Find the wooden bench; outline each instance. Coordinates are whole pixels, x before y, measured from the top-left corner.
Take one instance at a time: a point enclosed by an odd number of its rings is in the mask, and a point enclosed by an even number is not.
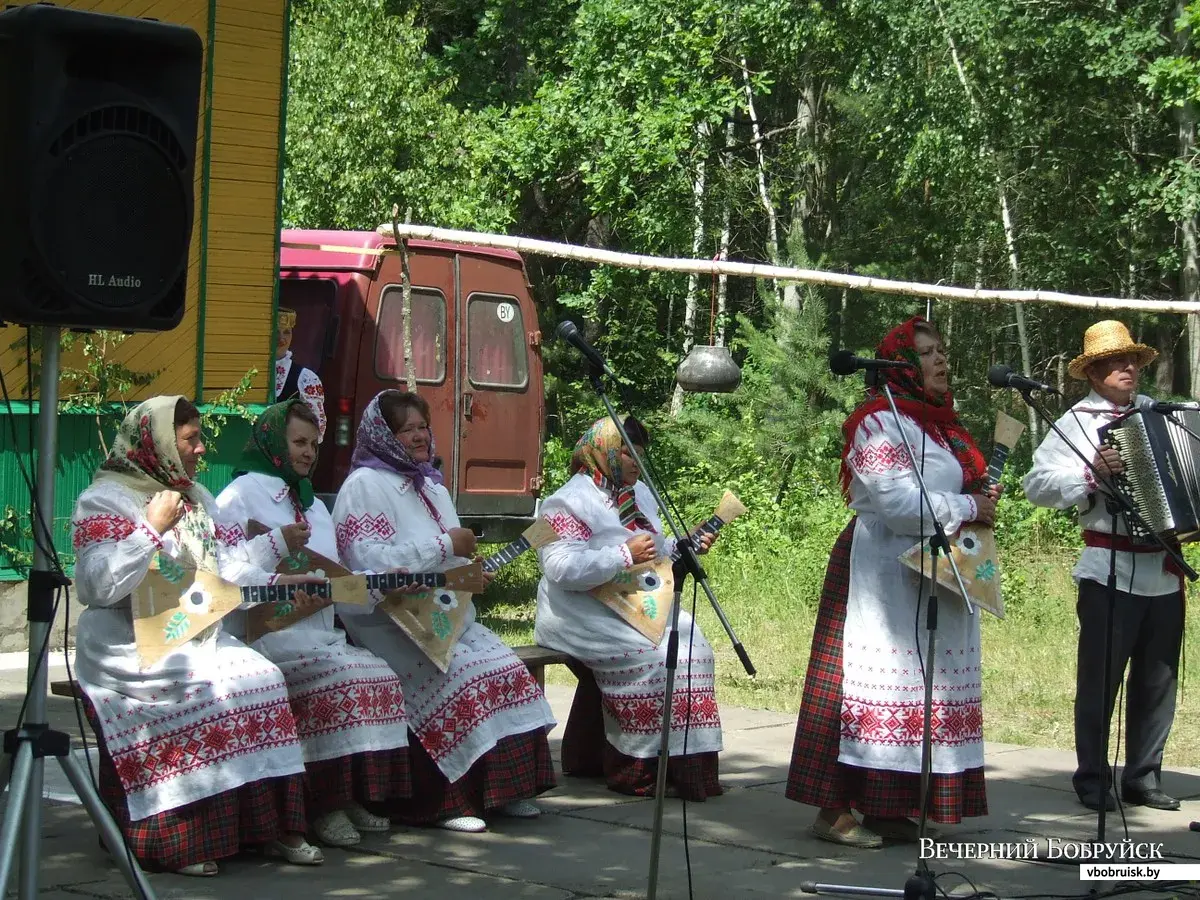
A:
[[[52,695],[77,699],[83,699],[84,695],[76,682],[69,680],[62,681],[54,681],[50,683],[50,692]]]
[[[512,648],[516,654],[527,667],[539,685],[544,689],[545,685],[545,679],[544,670],[546,666],[558,664],[566,665],[576,674],[580,665],[576,659],[568,654],[535,645],[526,645]]]

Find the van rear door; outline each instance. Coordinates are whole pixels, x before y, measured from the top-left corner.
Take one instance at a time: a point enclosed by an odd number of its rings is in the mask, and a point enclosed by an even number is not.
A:
[[[542,430],[542,362],[537,338],[539,324],[520,259],[458,254],[459,372],[460,377],[457,504],[461,517],[532,517],[540,481]]]

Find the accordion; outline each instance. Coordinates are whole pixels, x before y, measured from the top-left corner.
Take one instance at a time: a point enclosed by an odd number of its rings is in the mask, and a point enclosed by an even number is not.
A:
[[[1159,412],[1138,409],[1130,412],[1099,429],[1101,443],[1117,450],[1124,466],[1123,472],[1111,479],[1113,486],[1137,513],[1137,517],[1125,515],[1129,536],[1134,543],[1153,544],[1151,534],[1181,543],[1200,540],[1200,479],[1198,475],[1199,442],[1169,417]],[[1200,434],[1200,411],[1172,412],[1187,429]]]

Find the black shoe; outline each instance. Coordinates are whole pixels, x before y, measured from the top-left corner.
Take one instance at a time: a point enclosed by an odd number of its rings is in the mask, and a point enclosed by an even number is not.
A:
[[[1128,805],[1143,806],[1155,809],[1166,810],[1180,810],[1180,801],[1157,789],[1142,791],[1127,789],[1122,789],[1122,801]]]
[[[1092,810],[1099,811],[1100,807],[1100,795],[1096,793],[1090,793],[1079,796],[1080,802],[1086,807]],[[1116,803],[1114,798],[1111,793],[1104,794],[1105,811],[1116,811]]]

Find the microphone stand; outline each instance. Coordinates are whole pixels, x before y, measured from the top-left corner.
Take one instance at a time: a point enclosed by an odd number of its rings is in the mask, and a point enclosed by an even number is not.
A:
[[[666,680],[661,727],[660,749],[656,777],[655,808],[651,842],[647,900],[656,900],[667,770],[669,766],[669,741],[672,716],[675,675],[678,653],[678,622],[685,578],[689,574],[703,590],[727,633],[740,660],[749,675],[754,676],[756,672],[743,645],[734,632],[710,587],[691,540],[679,527],[649,472],[634,449],[634,445],[607,395],[602,382],[603,368],[589,359],[589,379],[639,469],[676,541],[680,556],[673,564],[673,602],[670,623],[667,630]]]
[[[867,368],[864,373],[867,385],[883,391],[916,479],[923,502],[929,510],[934,532],[929,541],[932,566],[931,583],[926,616],[927,648],[924,666],[924,707],[920,788],[920,809],[917,847],[922,848],[926,839],[932,762],[931,730],[934,657],[938,615],[938,581],[937,574],[939,554],[944,554],[953,571],[969,615],[974,615],[974,608],[969,600],[942,524],[938,518],[922,476],[915,454],[904,431],[890,387],[877,368]],[[861,896],[901,897],[905,900],[935,900],[937,893],[935,876],[918,848],[918,860],[914,874],[908,878],[903,889],[867,887],[809,882],[801,882],[800,888],[804,893]]]
[[[1115,487],[1113,483],[1069,440],[1051,417],[1033,400],[1031,387],[1017,389],[1027,404],[1082,461],[1104,491],[1106,511],[1109,515],[1112,538],[1109,550],[1109,566],[1106,588],[1108,606],[1107,610],[1104,649],[1103,679],[1100,687],[1102,700],[1102,722],[1099,766],[1102,788],[1098,806],[1096,845],[1102,845],[1105,837],[1107,797],[1115,785],[1109,786],[1110,777],[1107,760],[1112,709],[1109,704],[1109,686],[1112,676],[1112,650],[1117,590],[1116,577],[1116,543],[1118,520],[1121,514],[1146,526],[1136,509]],[[1179,567],[1190,580],[1195,581],[1199,576],[1174,549],[1150,528],[1144,528],[1159,546]],[[1076,865],[1079,859],[1067,859],[1062,856],[1053,856],[1044,860]],[[1140,408],[1134,406],[1130,411],[1144,414]]]

